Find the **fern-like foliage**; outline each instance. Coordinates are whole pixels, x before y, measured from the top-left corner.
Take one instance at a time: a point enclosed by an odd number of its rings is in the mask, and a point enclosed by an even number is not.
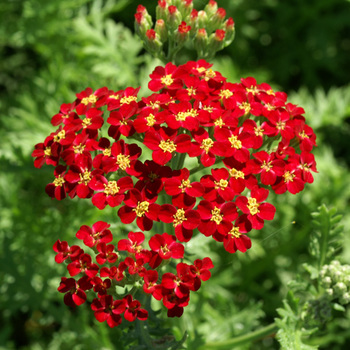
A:
[[[293,281],[289,283],[290,290],[286,298],[283,302],[283,307],[277,310],[279,317],[274,320],[279,328],[277,335],[277,339],[280,343],[282,350],[307,350],[318,349],[319,344],[312,340],[312,336],[319,336],[326,328],[328,323],[332,318],[332,310],[345,311],[344,304],[348,304],[347,297],[348,292],[345,283],[337,280],[334,288],[331,280],[329,284],[332,288],[324,289],[325,283],[328,274],[328,263],[332,263],[331,269],[340,269],[336,275],[343,273],[345,280],[348,275],[348,269],[338,262],[334,263],[337,256],[340,252],[343,226],[339,224],[343,216],[336,214],[336,208],[328,209],[324,204],[318,208],[318,212],[312,214],[315,229],[310,239],[310,254],[312,257],[311,263],[307,263],[303,264],[304,271]],[[333,289],[337,294],[337,298],[333,298]],[[343,306],[337,303],[339,297]],[[342,294],[338,291],[343,287]]]

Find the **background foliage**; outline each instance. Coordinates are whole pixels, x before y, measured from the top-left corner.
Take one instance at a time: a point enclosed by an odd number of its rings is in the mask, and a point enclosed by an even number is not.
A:
[[[51,0],[5,1],[0,8],[0,186],[0,349],[129,349],[136,339],[132,329],[124,328],[110,329],[94,320],[92,312],[85,305],[75,311],[65,307],[57,290],[61,268],[54,263],[52,245],[58,238],[73,241],[74,234],[82,224],[91,224],[98,220],[113,220],[112,212],[102,213],[83,201],[51,201],[44,193],[45,184],[51,181],[50,169],[35,170],[30,155],[35,144],[42,141],[51,130],[49,121],[62,103],[73,101],[76,93],[90,85],[94,90],[105,85],[114,90],[141,85],[144,93],[148,75],[157,63],[144,53],[141,42],[132,33],[133,17],[138,1],[118,0]],[[253,240],[253,247],[249,253],[230,255],[213,242],[209,243],[203,236],[190,241],[193,255],[206,251],[216,264],[213,276],[192,299],[182,319],[149,320],[156,340],[171,342],[171,333],[178,341],[187,330],[188,337],[183,346],[192,350],[209,343],[221,342],[271,323],[278,316],[276,309],[281,308],[289,290],[288,283],[300,273],[302,264],[310,260],[308,245],[312,233],[311,214],[323,203],[343,214],[344,237],[339,259],[345,263],[350,262],[350,246],[349,242],[350,216],[347,211],[350,199],[350,155],[348,151],[350,134],[350,68],[348,61],[350,50],[350,2],[344,0],[281,1],[219,0],[218,4],[236,21],[236,40],[215,59],[215,68],[232,81],[250,75],[288,93],[291,101],[304,107],[308,121],[317,134],[319,147],[316,151],[319,172],[315,177],[315,183],[298,196],[288,195],[274,198],[278,218],[265,226]],[[334,320],[322,329],[318,341],[323,349],[346,350],[350,345],[350,315],[348,309],[346,313],[334,313]],[[280,348],[275,339],[270,337],[239,349],[267,349]],[[156,1],[142,1],[152,14]],[[196,8],[203,8],[204,1],[194,1]],[[183,56],[183,61],[196,58],[189,53]],[[114,222],[113,229],[118,231],[118,224]]]

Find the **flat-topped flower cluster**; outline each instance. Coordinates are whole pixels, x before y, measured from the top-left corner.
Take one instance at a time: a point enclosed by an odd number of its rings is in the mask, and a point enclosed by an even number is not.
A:
[[[194,235],[202,234],[222,243],[227,252],[245,251],[251,247],[249,231],[262,229],[266,220],[273,220],[276,208],[266,201],[270,191],[280,194],[287,192],[295,194],[303,190],[305,183],[312,183],[316,165],[312,152],[316,137],[311,127],[306,124],[303,109],[288,102],[286,93],[273,91],[267,83],[258,84],[254,78],[241,79],[241,83],[230,83],[204,59],[177,66],[171,63],[156,68],[150,76],[149,89],[153,92],[147,97],[138,98],[139,89],[130,87],[120,91],[112,91],[105,87],[94,91],[90,88],[78,93],[74,102],[62,105],[59,113],[52,117],[52,125],[59,127],[41,143],[37,144],[33,153],[35,167],[40,168],[44,163],[55,166],[53,181],[45,187],[50,197],[62,200],[67,196],[91,199],[93,205],[102,210],[107,206],[115,207],[118,220],[125,224],[134,223],[137,229],[118,241],[109,229],[109,224],[99,221],[91,227],[83,225],[75,236],[96,253],[88,253],[78,246],[69,246],[67,242],[56,241],[54,248],[58,264],[66,260],[70,278],[63,277],[58,291],[65,293],[65,302],[69,305],[81,305],[86,299],[86,290],[92,290],[98,295],[90,305],[98,321],[106,321],[112,327],[120,323],[122,313],[127,321],[147,319],[147,312],[132,295],[116,295],[115,286],[136,285],[162,302],[168,310],[168,316],[180,316],[190,299],[190,291],[196,291],[210,276],[212,262],[207,256],[192,263],[177,262],[176,273],[164,271],[170,261],[184,258],[186,244]],[[197,158],[199,164],[191,170],[186,165],[186,158]],[[153,232],[155,223],[165,223],[166,232]],[[206,175],[200,175],[201,169],[206,169]]]

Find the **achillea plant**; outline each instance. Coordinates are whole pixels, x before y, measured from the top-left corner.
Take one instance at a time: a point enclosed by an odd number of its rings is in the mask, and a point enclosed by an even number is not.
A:
[[[61,105],[60,112],[52,117],[52,125],[58,128],[41,143],[37,144],[33,153],[35,167],[39,168],[46,164],[55,167],[52,182],[46,186],[46,194],[58,200],[76,197],[89,200],[101,211],[108,206],[115,208],[116,219],[125,224],[135,223],[135,230],[130,232],[127,237],[120,237],[110,230],[110,223],[99,221],[91,226],[82,225],[75,235],[86,248],[58,240],[54,245],[57,263],[66,262],[70,278],[63,277],[57,291],[65,294],[64,301],[68,306],[79,306],[87,300],[87,293],[95,295],[90,306],[97,320],[115,328],[123,321],[147,320],[148,312],[135,296],[136,290],[162,301],[169,317],[180,317],[190,300],[190,294],[197,291],[210,277],[213,263],[208,256],[192,261],[186,253],[186,244],[195,234],[210,237],[222,245],[229,253],[244,252],[251,248],[250,231],[262,229],[266,220],[274,220],[276,208],[267,201],[270,193],[283,194],[287,192],[297,194],[303,190],[306,183],[312,183],[316,165],[312,151],[316,144],[316,135],[306,122],[303,109],[288,102],[286,93],[273,90],[267,83],[259,83],[252,77],[242,78],[240,82],[232,83],[212,68],[212,64],[203,58],[180,65],[170,62],[184,45],[193,43],[200,57],[210,58],[215,52],[233,40],[234,24],[232,19],[225,20],[225,11],[211,0],[203,11],[194,11],[191,0],[158,1],[156,27],[152,29],[152,19],[143,6],[138,7],[136,15],[136,29],[150,52],[168,62],[155,68],[147,85],[152,92],[149,96],[138,96],[139,88],[129,87],[116,92],[105,87],[93,91],[90,87],[76,94],[76,99],[71,103]],[[122,295],[116,290],[117,286],[130,288]],[[193,168],[187,165],[191,157],[198,162]],[[199,173],[204,169],[211,169],[205,174]]]

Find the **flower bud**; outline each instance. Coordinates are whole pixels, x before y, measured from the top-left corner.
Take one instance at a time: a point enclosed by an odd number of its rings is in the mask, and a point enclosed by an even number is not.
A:
[[[346,305],[346,304],[350,303],[350,294],[347,292],[343,294],[341,298],[340,296],[340,302],[342,305]]]
[[[193,0],[181,0],[178,6],[178,8],[181,14],[183,19],[187,21],[188,21],[188,18],[187,18],[191,13],[193,9]]]
[[[148,29],[146,33],[146,37],[144,42],[145,44],[145,48],[150,52],[156,55],[160,54],[160,52],[162,48],[162,44],[159,36],[154,29]]]
[[[198,20],[197,18],[198,23],[198,27],[201,28],[206,28],[208,23],[208,17],[206,13],[202,10],[198,12]]]
[[[198,29],[197,33],[194,39],[194,47],[196,50],[199,56],[203,56],[206,51],[208,44],[208,36],[206,30],[203,28],[199,28],[201,29]]]
[[[145,36],[146,31],[152,27],[152,19],[145,8],[143,7],[142,11],[137,11],[135,15],[134,14],[135,20],[135,30],[136,34],[140,36],[141,38]]]
[[[193,35],[197,32],[198,26],[198,11],[195,9],[193,9],[190,14],[187,22],[191,27],[191,33],[190,31],[191,36],[195,36]]]
[[[213,0],[210,0],[208,4],[205,6],[204,10],[209,18],[211,18],[216,13],[218,9],[217,2]]]
[[[332,288],[329,288],[325,290],[326,294],[330,297],[333,297],[333,293],[334,295],[333,290]]]
[[[222,49],[224,46],[225,31],[220,29],[217,29],[215,32],[210,35],[208,45],[208,51],[213,53],[218,51]]]
[[[159,37],[162,43],[166,42],[168,37],[168,34],[166,26],[164,20],[160,19],[156,22],[155,26],[155,30]]]
[[[168,7],[168,10],[165,21],[169,27],[171,31],[176,29],[180,24],[182,21],[182,16],[180,12],[176,6],[172,5]]]
[[[177,41],[179,45],[183,45],[188,38],[189,37],[189,33],[191,29],[191,26],[187,25],[188,24],[184,21],[182,21],[180,25],[178,27],[176,34],[176,41]]]
[[[339,282],[335,284],[334,289],[335,290],[337,294],[341,295],[345,293],[347,290],[347,289],[346,285],[342,282]]]
[[[166,1],[167,0],[159,0],[158,2],[158,6],[156,8],[156,17],[157,19],[161,19],[166,20],[167,11],[168,5]]]
[[[227,46],[233,41],[235,34],[235,29],[234,24],[235,24],[232,18],[233,17],[231,17],[227,19],[224,24],[224,28],[226,32],[225,42],[225,46]]]
[[[223,8],[219,8],[211,17],[208,15],[209,20],[208,21],[208,31],[210,32],[222,27],[223,26],[226,14],[226,12]]]

